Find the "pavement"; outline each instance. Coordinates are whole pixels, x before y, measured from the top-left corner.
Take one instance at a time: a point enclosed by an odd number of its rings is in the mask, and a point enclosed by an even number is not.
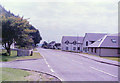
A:
[[[54,50],[48,49],[37,48],[40,53],[43,57],[43,59],[31,60],[22,61],[18,61],[6,62],[2,63],[2,67],[8,67],[15,68],[28,69],[32,70],[39,71],[51,74],[57,76],[60,80],[65,81],[118,81],[118,75],[119,67],[114,65],[103,63],[92,59],[95,59],[101,60],[105,61],[103,59],[99,59],[99,57],[95,58],[94,56],[90,56],[90,58],[88,55],[77,53],[66,52],[58,50]],[[112,61],[110,60],[105,59],[106,62]],[[114,63],[116,63],[115,61]]]
[[[101,57],[91,56],[87,54],[82,54],[82,53],[79,55],[89,59],[99,62],[107,64],[116,66],[120,67],[120,62],[112,60],[106,59]]]

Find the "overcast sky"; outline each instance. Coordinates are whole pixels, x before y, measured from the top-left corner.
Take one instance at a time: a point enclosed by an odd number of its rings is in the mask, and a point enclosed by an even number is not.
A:
[[[36,28],[39,29],[41,35],[43,39],[43,40],[50,41],[54,40],[60,43],[62,36],[84,36],[85,33],[93,32],[106,33],[117,33],[118,31],[118,0],[19,0],[21,1],[15,0],[1,0],[1,5],[5,7],[8,11],[9,10],[16,15],[24,16],[24,18],[30,18],[29,20],[32,25]]]

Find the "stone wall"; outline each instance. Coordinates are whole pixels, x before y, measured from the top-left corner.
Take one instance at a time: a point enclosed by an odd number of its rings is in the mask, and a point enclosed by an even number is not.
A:
[[[17,49],[17,56],[30,56],[33,50],[29,50]]]

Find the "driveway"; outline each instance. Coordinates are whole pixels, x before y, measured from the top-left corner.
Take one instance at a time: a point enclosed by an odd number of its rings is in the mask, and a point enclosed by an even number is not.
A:
[[[25,61],[21,61],[7,62],[3,63],[3,67],[7,67],[18,68],[29,69],[44,72],[54,75],[55,75],[61,79],[63,81],[118,81],[118,67],[116,66],[106,64],[97,62],[83,57],[79,53],[63,52],[65,51],[56,50],[46,49],[38,48],[38,52],[45,58],[43,59],[31,60]]]

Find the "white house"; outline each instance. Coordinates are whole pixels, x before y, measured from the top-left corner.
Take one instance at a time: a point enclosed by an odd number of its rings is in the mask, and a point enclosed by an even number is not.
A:
[[[78,52],[82,52],[82,51],[83,37],[71,36],[64,36],[62,37],[61,46],[61,50],[68,51]]]
[[[99,39],[106,35],[107,34],[99,33],[86,33],[83,40],[83,45],[82,49],[84,53],[87,53],[88,51],[88,47],[86,47],[92,44]]]
[[[94,43],[92,44],[87,46],[88,48],[88,53],[91,54],[101,56],[105,56],[114,57],[112,56],[117,57],[119,56],[120,58],[120,47],[119,42],[120,36],[117,35],[119,34],[116,34],[112,35],[106,35],[101,38]]]

